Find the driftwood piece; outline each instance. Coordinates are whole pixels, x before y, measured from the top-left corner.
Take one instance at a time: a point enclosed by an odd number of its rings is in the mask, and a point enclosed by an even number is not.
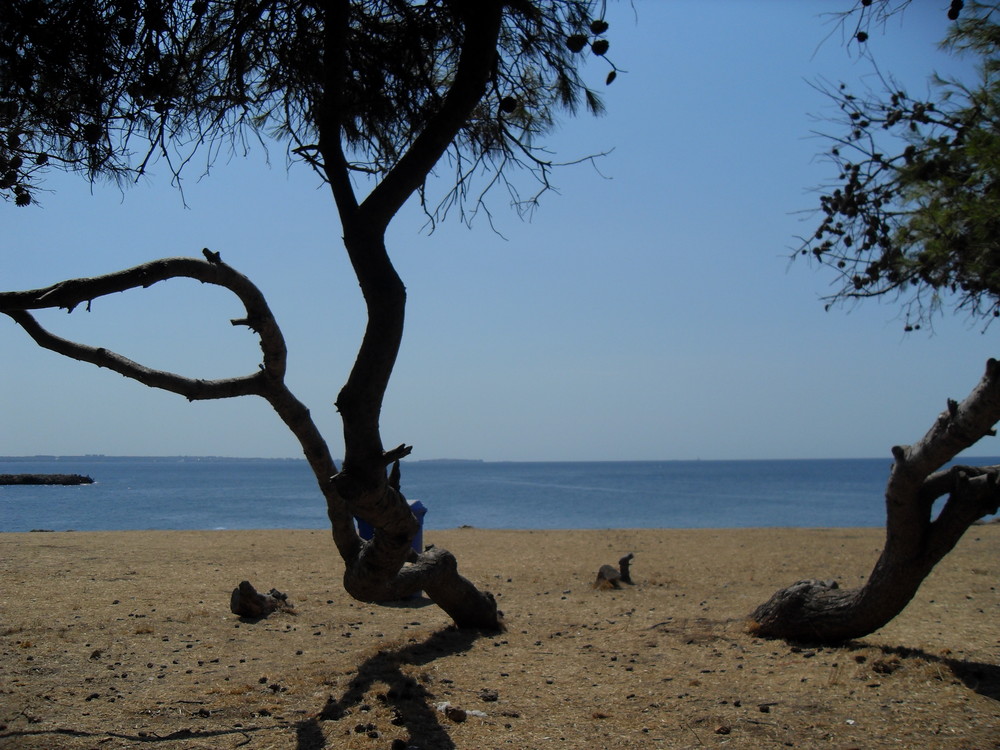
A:
[[[630,565],[631,561],[634,557],[634,553],[629,553],[618,560],[618,569],[610,565],[602,565],[599,569],[595,583],[593,588],[608,589],[621,589],[621,583],[633,584],[630,574]]]
[[[600,566],[594,586],[595,588],[606,589],[612,588],[616,589],[620,588],[621,574],[619,570],[608,564]]]
[[[231,595],[230,606],[232,612],[239,616],[254,619],[261,619],[278,610],[294,613],[294,608],[287,600],[287,595],[272,588],[268,594],[261,594],[247,581],[243,581],[233,591]]]
[[[633,584],[630,575],[630,561],[634,558],[634,554],[631,552],[619,559],[619,569],[621,581],[628,584]]]

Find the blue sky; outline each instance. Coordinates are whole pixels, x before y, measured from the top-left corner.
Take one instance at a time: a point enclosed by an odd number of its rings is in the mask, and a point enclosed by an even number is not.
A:
[[[815,157],[825,143],[811,134],[831,105],[809,82],[861,80],[872,72],[824,13],[851,5],[850,0],[637,0],[610,4],[612,57],[626,73],[606,90],[607,116],[563,121],[548,142],[559,159],[609,151],[598,165],[566,167],[530,222],[521,222],[498,193],[492,207],[500,237],[483,220],[470,228],[450,222],[428,235],[419,212],[409,205],[390,228],[389,247],[410,294],[406,335],[381,418],[385,444],[413,443],[414,456],[520,460],[734,459],[889,456],[889,446],[921,438],[949,397],[964,398],[981,376],[997,332],[956,316],[937,320],[934,336],[904,333],[898,307],[887,301],[825,312],[819,298],[831,290],[831,273],[789,258],[798,234],[811,233],[815,193],[831,168]],[[263,288],[289,340],[289,384],[309,407],[337,456],[343,448],[333,401],[353,361],[364,325],[362,300],[343,251],[332,200],[307,168],[287,165],[281,147],[218,164],[204,180],[192,169],[185,183],[186,208],[164,175],[124,191],[53,173],[39,207],[1,206],[0,288],[20,290],[211,247]],[[195,404],[37,348],[15,324],[0,319],[0,455],[58,454],[300,456],[298,445],[259,399]],[[227,322],[242,312],[228,295],[187,281],[95,301],[92,311],[46,316],[59,333],[114,349],[148,364],[207,378],[255,370],[256,339]],[[918,2],[868,41],[880,65],[917,93],[932,71],[961,73],[967,65],[938,54],[948,2]],[[996,445],[982,442],[972,454],[997,454]],[[593,81],[602,81],[606,69],[593,65]]]

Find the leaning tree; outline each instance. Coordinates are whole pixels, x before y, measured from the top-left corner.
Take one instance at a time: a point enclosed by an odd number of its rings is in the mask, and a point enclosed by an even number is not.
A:
[[[837,169],[837,179],[824,189],[820,200],[822,220],[814,234],[803,242],[800,252],[833,269],[842,283],[827,305],[895,294],[904,306],[907,330],[916,330],[949,305],[987,323],[1000,315],[1000,4],[951,4],[949,16],[957,19],[946,41],[951,50],[978,55],[979,79],[973,84],[937,79],[937,97],[916,99],[893,81],[883,78],[887,90],[855,95],[843,85],[828,92],[843,112],[845,131],[835,139],[828,155]],[[840,589],[834,581],[804,580],[780,591],[751,614],[751,628],[761,635],[832,642],[864,636],[888,623],[908,604],[925,578],[975,521],[997,512],[1000,501],[1000,466],[945,466],[963,450],[990,434],[1000,418],[1000,363],[991,358],[981,382],[962,403],[951,400],[925,436],[915,444],[893,447],[894,460],[885,494],[887,516],[885,547],[865,585],[856,589]]]
[[[394,600],[422,590],[462,627],[498,628],[502,623],[494,598],[458,574],[455,558],[442,548],[416,553],[410,546],[419,526],[400,489],[399,461],[411,451],[407,445],[384,449],[378,419],[403,332],[406,293],[385,246],[387,226],[404,204],[416,195],[433,221],[457,207],[478,207],[491,187],[506,186],[514,203],[531,203],[547,186],[552,165],[537,144],[560,110],[601,110],[600,97],[583,83],[579,70],[587,56],[606,57],[604,3],[593,0],[63,0],[0,0],[0,193],[19,206],[32,206],[43,171],[57,166],[95,178],[133,179],[156,160],[177,176],[200,151],[210,160],[227,147],[239,153],[252,138],[275,138],[328,185],[339,214],[344,245],[367,305],[367,324],[354,365],[335,402],[342,419],[345,453],[339,471],[308,410],[285,385],[286,350],[279,326],[258,288],[207,248],[203,258],[169,258],[99,277],[68,280],[43,289],[0,294],[0,307],[41,346],[195,400],[254,395],[264,398],[298,439],[327,504],[334,540],[345,564],[344,585],[349,594],[363,601]],[[258,370],[244,377],[203,381],[149,368],[116,353],[61,338],[40,325],[33,311],[46,308],[78,309],[97,297],[178,278],[191,278],[228,289],[240,299],[247,314],[234,322],[259,336],[263,360]],[[455,170],[450,187],[434,200],[427,193],[429,174],[443,164]],[[519,168],[535,179],[537,187],[522,195],[508,177]],[[353,519],[365,519],[375,530],[371,541],[359,538]],[[617,71],[608,63],[608,84]]]

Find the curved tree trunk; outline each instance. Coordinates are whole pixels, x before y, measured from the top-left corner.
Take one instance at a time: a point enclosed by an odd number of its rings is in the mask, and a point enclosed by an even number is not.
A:
[[[409,454],[411,447],[403,445],[385,452],[378,427],[382,401],[402,338],[405,310],[406,290],[391,264],[382,239],[365,232],[345,231],[345,243],[362,287],[368,310],[368,323],[356,362],[335,403],[344,423],[345,455],[341,471],[332,478],[332,486],[352,517],[361,518],[374,528],[373,539],[359,545],[348,539],[349,555],[343,555],[345,562],[344,587],[351,596],[364,601],[400,600],[422,590],[461,626],[498,630],[502,625],[494,597],[488,592],[481,592],[458,573],[456,558],[443,549],[417,555],[410,546],[420,527],[399,487],[399,459]],[[336,538],[338,513],[330,512]],[[387,466],[393,465],[392,476],[387,476]],[[342,554],[346,545],[338,541]]]
[[[349,75],[343,39],[348,21],[346,4],[332,2],[324,19],[326,36],[325,87],[319,105],[319,150],[343,228],[345,246],[365,300],[369,320],[355,364],[335,403],[343,421],[345,448],[344,465],[330,482],[328,501],[335,539],[346,566],[344,582],[348,594],[365,601],[401,599],[422,590],[461,626],[496,629],[503,625],[492,594],[480,591],[458,573],[455,558],[443,549],[417,555],[410,546],[420,526],[399,488],[399,460],[411,452],[405,444],[385,452],[378,426],[383,400],[401,342],[405,316],[406,291],[387,253],[384,239],[390,220],[425,180],[483,96],[495,64],[504,2],[500,0],[483,0],[464,11],[465,36],[455,75],[436,115],[431,117],[393,168],[382,177],[362,203],[357,201],[343,144],[340,117],[343,86]],[[352,529],[343,528],[341,501],[352,516],[363,519],[375,529],[372,540],[362,543]],[[392,478],[386,475],[389,465],[394,466]]]
[[[943,471],[938,469],[985,435],[994,435],[993,426],[1000,418],[1000,363],[989,359],[983,379],[961,405],[952,400],[925,436],[915,445],[893,447],[894,462],[886,489],[887,522],[885,547],[866,584],[858,589],[843,590],[833,581],[803,580],[777,592],[750,615],[750,630],[759,635],[814,642],[839,642],[867,635],[885,625],[904,609],[935,565],[953,548],[970,525],[982,517],[997,512],[1000,501],[1000,466],[984,467],[955,466]],[[933,518],[934,501],[947,496],[941,511]]]

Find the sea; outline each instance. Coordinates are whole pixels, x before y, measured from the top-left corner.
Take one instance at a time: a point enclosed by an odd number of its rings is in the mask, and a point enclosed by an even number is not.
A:
[[[563,462],[409,461],[402,465],[402,489],[409,501],[420,500],[426,508],[424,529],[446,529],[466,526],[494,529],[716,528],[779,527],[877,527],[885,524],[884,491],[892,459],[870,459]],[[244,459],[209,457],[117,457],[103,456],[0,458],[0,474],[29,473],[83,474],[94,478],[94,484],[75,486],[0,486],[0,532],[63,530],[327,529],[324,500],[304,459]],[[962,458],[963,464],[1000,465],[1000,458]]]

